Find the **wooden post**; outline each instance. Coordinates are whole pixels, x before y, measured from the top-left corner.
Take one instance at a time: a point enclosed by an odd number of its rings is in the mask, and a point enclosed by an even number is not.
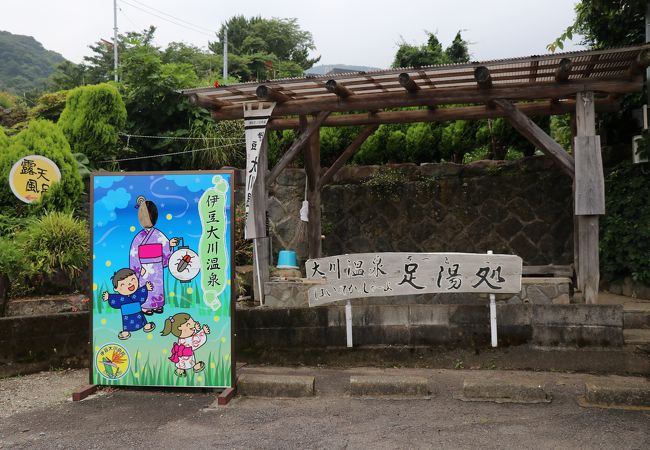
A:
[[[307,237],[309,258],[320,258],[322,246],[321,237],[321,212],[320,177],[320,127],[309,136],[308,144],[305,148],[305,168],[307,179],[307,199],[309,203],[309,221],[307,225]]]
[[[573,267],[575,275],[575,286],[581,285],[580,281],[579,260],[579,218],[574,213],[573,220],[573,252],[574,254]],[[572,154],[575,155],[575,138],[577,133],[576,116],[575,111],[570,114],[571,141],[572,149]],[[575,212],[575,178],[574,176],[572,184],[573,203],[574,207],[573,209]]]
[[[598,215],[604,214],[604,180],[599,141],[595,133],[595,116],[593,92],[581,92],[576,95],[576,137],[574,145],[575,149],[575,214],[578,219],[578,290],[583,291],[586,304],[596,304],[598,300],[599,276],[599,254]]]
[[[268,131],[264,138],[260,149],[257,176],[253,189],[251,202],[254,214],[254,225],[258,238],[254,239],[253,248],[253,260],[254,266],[253,277],[254,299],[260,305],[264,305],[264,289],[265,283],[269,281],[270,275],[269,269],[270,261],[270,240],[268,236],[266,225],[267,205],[266,173],[268,169]]]

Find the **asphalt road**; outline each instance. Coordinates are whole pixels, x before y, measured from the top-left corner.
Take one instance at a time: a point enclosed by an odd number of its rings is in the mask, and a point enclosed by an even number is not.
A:
[[[105,390],[77,404],[65,399],[82,377],[76,372],[57,376],[71,378],[69,387],[59,380],[55,396],[49,389],[51,401],[16,410],[0,420],[0,448],[63,448],[67,449],[112,448],[271,448],[294,449],[317,448],[517,448],[579,448],[650,449],[650,412],[579,407],[576,401],[590,375],[547,373],[519,373],[523,376],[542,376],[553,397],[552,403],[527,405],[461,401],[454,398],[467,374],[477,375],[477,371],[402,369],[383,371],[376,369],[339,370],[316,368],[245,368],[251,372],[309,374],[316,375],[317,397],[303,399],[235,398],[228,406],[216,406],[215,393],[123,389]],[[350,374],[403,373],[428,376],[431,380],[431,399],[366,399],[350,398],[346,391]],[[38,389],[47,390],[47,383],[35,385],[28,377],[0,381],[0,402],[19,392],[30,392],[30,397],[38,397]],[[13,404],[21,405],[20,399],[13,398]],[[25,390],[16,390],[19,383]]]

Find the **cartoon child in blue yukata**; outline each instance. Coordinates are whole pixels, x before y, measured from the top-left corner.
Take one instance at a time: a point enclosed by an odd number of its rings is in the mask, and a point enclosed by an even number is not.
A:
[[[118,335],[118,339],[125,340],[131,336],[131,332],[143,329],[144,333],[149,333],[155,329],[155,324],[146,320],[142,310],[142,306],[147,300],[148,296],[148,292],[153,290],[153,286],[151,282],[147,282],[145,286],[139,288],[139,283],[134,271],[128,268],[123,268],[114,273],[111,279],[115,290],[118,294],[110,294],[105,291],[102,295],[103,300],[108,302],[111,307],[117,309],[121,309],[123,330]]]

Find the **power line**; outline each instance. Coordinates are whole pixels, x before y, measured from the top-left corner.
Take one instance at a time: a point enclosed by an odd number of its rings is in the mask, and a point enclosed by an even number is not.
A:
[[[177,21],[182,22],[195,28],[204,30],[210,33],[214,32],[212,29],[206,28],[196,24],[194,24],[185,20],[172,15],[153,7],[143,3],[143,2],[136,0],[128,0],[130,1],[157,12],[161,14],[171,18]]]
[[[167,156],[172,156],[182,154],[192,153],[197,152],[217,149],[227,147],[237,146],[241,143],[234,143],[232,144],[225,144],[221,146],[217,146],[209,147],[198,149],[188,150],[176,152],[157,154],[153,155],[141,156],[126,158],[108,160],[98,161],[101,163],[119,162],[137,160],[150,159]]]
[[[193,25],[191,26],[185,25],[174,20],[170,19],[158,14],[147,10],[141,7],[123,0],[119,0],[123,3],[150,15],[154,16],[160,19],[178,26],[200,34],[213,38],[216,36],[212,33],[207,33],[198,28]]]

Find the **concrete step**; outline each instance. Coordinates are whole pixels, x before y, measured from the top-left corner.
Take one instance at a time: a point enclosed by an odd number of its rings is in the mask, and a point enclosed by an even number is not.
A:
[[[650,382],[642,378],[632,379],[628,377],[624,378],[620,377],[609,377],[585,383],[585,395],[583,399],[587,406],[639,407],[650,407]]]
[[[429,394],[429,382],[426,377],[379,375],[366,375],[362,376],[350,376],[350,395],[357,397],[383,397],[387,396],[404,397],[427,397]]]
[[[630,345],[641,345],[650,344],[650,329],[625,329],[623,330],[625,344]]]
[[[545,389],[545,383],[542,379],[526,377],[522,377],[514,375],[502,375],[498,377],[487,377],[484,375],[480,377],[468,377],[463,382],[462,395],[457,398],[466,401],[490,401],[498,403],[547,403],[551,401],[551,396]]]
[[[650,329],[650,309],[630,309],[624,308],[624,329]]]
[[[314,395],[315,376],[305,375],[275,375],[248,373],[243,375],[238,379],[237,388],[238,394],[244,396],[267,397],[309,397]]]

